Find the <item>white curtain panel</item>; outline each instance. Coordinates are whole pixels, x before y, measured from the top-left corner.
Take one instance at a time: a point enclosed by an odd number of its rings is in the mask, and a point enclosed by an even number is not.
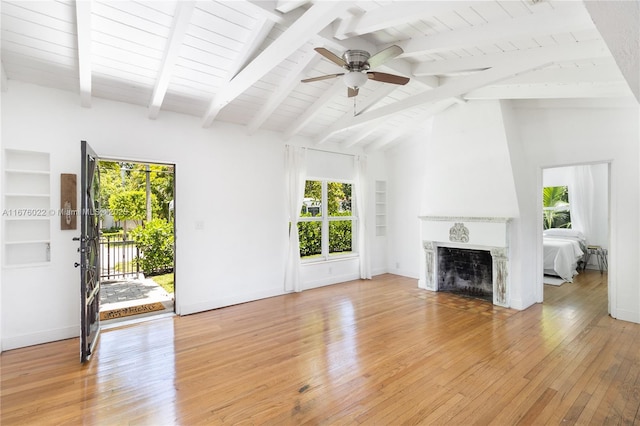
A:
[[[569,197],[571,221],[571,225],[573,229],[580,231],[584,234],[587,241],[592,234],[592,219],[594,207],[593,204],[593,188],[594,188],[592,171],[590,165],[572,166],[569,183]]]
[[[290,224],[288,247],[284,286],[286,291],[301,292],[300,265],[300,257],[298,225],[298,217],[304,198],[304,192],[306,176],[306,148],[298,147],[287,145],[285,162],[287,179],[287,206]]]
[[[358,217],[358,225],[357,236],[358,250],[360,262],[360,279],[371,279],[371,272],[369,243],[369,239],[366,216],[367,195],[367,161],[365,156],[354,156],[356,175],[355,186],[355,200]]]

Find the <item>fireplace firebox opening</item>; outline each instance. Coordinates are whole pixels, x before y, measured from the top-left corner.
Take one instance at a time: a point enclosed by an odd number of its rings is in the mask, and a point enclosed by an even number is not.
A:
[[[467,249],[448,247],[437,247],[438,271],[438,291],[449,292],[469,297],[478,298],[493,302],[493,271],[492,256],[490,251],[483,250]]]

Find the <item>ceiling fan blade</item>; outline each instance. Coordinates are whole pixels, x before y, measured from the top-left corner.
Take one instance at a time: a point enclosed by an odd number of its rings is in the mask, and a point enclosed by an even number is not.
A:
[[[302,83],[305,83],[318,81],[335,78],[336,78],[345,74],[343,73],[340,73],[336,74],[332,74],[321,76],[305,79],[301,80]]]
[[[344,59],[343,59],[325,48],[319,47],[313,49],[327,59],[335,63],[341,67],[347,67],[347,64]]]
[[[369,79],[381,82],[395,84],[399,85],[403,85],[407,84],[410,80],[409,78],[401,76],[390,74],[378,72],[366,72]]]
[[[359,89],[357,88],[353,89],[355,88],[348,87],[348,97],[354,97],[358,95]]]
[[[397,45],[393,45],[375,54],[368,59],[368,62],[371,68],[375,68],[381,65],[391,59],[403,53],[403,49]]]

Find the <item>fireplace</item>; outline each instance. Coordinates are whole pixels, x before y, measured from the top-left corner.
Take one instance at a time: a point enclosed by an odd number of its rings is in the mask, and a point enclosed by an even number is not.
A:
[[[438,268],[437,266],[438,291],[449,292],[460,295],[483,299],[488,301],[493,302],[493,272],[492,257],[490,252],[486,250],[479,250],[451,247],[441,247],[437,249]]]
[[[509,307],[509,263],[508,232],[509,218],[422,216],[421,221],[421,231],[422,249],[419,287],[431,291],[444,291],[482,298],[500,306]]]

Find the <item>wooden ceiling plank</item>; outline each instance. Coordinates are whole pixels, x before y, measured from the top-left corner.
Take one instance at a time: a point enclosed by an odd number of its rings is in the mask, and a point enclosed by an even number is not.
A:
[[[220,110],[289,56],[292,52],[303,46],[323,28],[336,19],[349,6],[349,2],[323,2],[315,4],[297,20],[279,37],[264,50],[226,85],[212,100],[203,119],[203,126],[208,127],[215,119]]]
[[[382,120],[374,125],[370,125],[361,129],[354,135],[349,136],[343,144],[342,147],[348,149],[353,147],[359,144],[367,137],[376,131],[380,127],[385,124]]]
[[[525,58],[531,54],[540,55],[546,54],[545,52],[553,53],[559,46],[547,46],[524,50],[469,57],[427,62],[415,65],[411,73],[417,76],[428,76],[448,74],[472,70],[480,70],[492,67],[496,64],[508,59],[515,61]],[[605,44],[600,40],[594,40],[586,42],[574,43],[560,46],[574,46],[584,53],[584,57],[580,58],[576,55],[572,55],[577,59],[598,58],[611,56]]]
[[[288,74],[272,93],[267,100],[263,104],[258,112],[248,124],[247,126],[249,134],[254,134],[280,105],[300,83],[301,76],[309,66],[313,66],[313,62],[321,60],[314,54],[315,52],[310,48],[304,52],[294,66],[290,70]]]
[[[571,99],[604,98],[633,97],[632,93],[625,81],[620,80],[611,82],[577,83],[568,84],[564,83],[555,84],[551,83],[520,84],[508,85],[501,84],[493,86],[484,87],[471,91],[464,95],[465,99],[472,100],[520,99],[556,99],[560,98]]]
[[[499,82],[522,73],[547,66],[555,62],[570,60],[575,56],[585,55],[579,47],[569,46],[556,46],[555,49],[547,49],[544,53],[530,54],[519,61],[513,61],[509,59],[504,60],[490,69],[460,78],[455,81],[397,102],[351,118],[347,124],[339,128],[332,128],[332,133],[346,130],[353,127],[357,127],[384,117],[390,116],[415,107],[436,102],[457,96],[463,95],[473,90]]]
[[[81,105],[88,109],[91,105],[92,73],[91,64],[91,14],[92,2],[88,0],[80,0],[76,2],[76,19],[77,33],[78,55],[79,87],[81,98]]]
[[[338,26],[334,35],[338,40],[342,40],[405,24],[432,17],[441,14],[447,13],[459,8],[468,6],[470,2],[455,1],[457,2],[405,2],[395,3],[380,7],[366,12],[362,14],[352,15],[348,18],[344,20],[342,24]]]
[[[494,44],[503,41],[510,41],[521,38],[542,37],[551,34],[584,30],[593,28],[593,24],[584,8],[570,7],[565,7],[550,13],[540,13],[520,16],[516,18],[507,19],[482,25],[455,30],[422,37],[415,37],[409,40],[397,43],[403,48],[404,52],[399,58],[404,58],[438,52],[449,51],[453,49]]]
[[[371,109],[381,101],[386,98],[394,91],[399,88],[399,86],[388,84],[384,84],[377,89],[374,93],[366,98],[364,102],[360,101],[361,105],[358,114],[362,114]],[[314,138],[314,142],[316,145],[320,145],[328,141],[328,140],[334,133],[342,128],[349,123],[354,114],[350,111],[345,114],[343,114],[341,118]],[[344,83],[342,88],[344,91]],[[359,102],[357,98],[355,102]]]
[[[289,140],[293,135],[297,133],[311,121],[327,103],[331,101],[334,96],[341,92],[344,92],[345,87],[343,82],[340,80],[336,80],[328,90],[323,91],[322,95],[293,122],[283,133],[284,139]]]
[[[229,76],[229,81],[237,75],[257,53],[276,23],[265,18],[261,18],[249,37],[244,44],[242,50],[235,60],[233,65],[230,69]]]
[[[177,3],[173,21],[164,57],[158,73],[158,75],[149,106],[149,119],[156,119],[158,115],[169,85],[170,80],[177,62],[180,50],[195,7],[195,2],[191,1],[182,1]]]
[[[275,8],[277,11],[285,14],[306,4],[309,3],[309,0],[278,0]]]
[[[377,140],[366,146],[366,150],[369,152],[376,150],[390,148],[393,143],[400,140],[404,136],[413,134],[431,117],[447,109],[451,106],[457,103],[455,99],[446,99],[432,105],[429,107],[417,117],[414,117],[406,121],[406,124],[402,126],[396,126],[395,130],[386,133],[384,137]]]

